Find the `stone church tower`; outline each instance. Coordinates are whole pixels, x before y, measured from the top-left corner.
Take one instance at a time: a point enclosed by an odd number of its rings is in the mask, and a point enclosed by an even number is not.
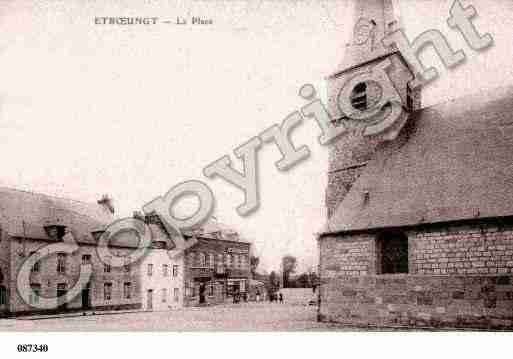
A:
[[[400,101],[403,108],[404,117],[415,110],[420,108],[420,90],[410,90],[409,83],[414,77],[412,72],[396,47],[384,47],[380,41],[383,37],[401,27],[398,11],[392,0],[354,0],[354,23],[352,41],[347,45],[343,62],[338,67],[334,73],[327,78],[328,86],[328,109],[336,124],[342,122],[353,130],[349,133],[336,140],[332,146],[329,158],[328,181],[326,192],[326,203],[328,219],[332,216],[335,210],[361,173],[367,162],[372,156],[376,147],[384,138],[363,137],[361,130],[367,125],[366,121],[351,120],[341,110],[339,104],[341,90],[351,78],[370,71],[377,65],[385,61],[391,61],[391,66],[386,69],[389,78],[400,97]],[[361,111],[372,110],[379,101],[381,96],[386,96],[375,82],[368,81],[357,84],[351,92],[351,103],[352,107]],[[401,123],[407,122],[405,117]]]
[[[338,137],[331,148],[326,202],[329,216],[325,229],[318,237],[320,281],[317,320],[354,326],[513,329],[513,127],[513,86],[482,91],[420,109],[420,93],[409,88],[415,75],[399,50],[382,46],[379,38],[400,26],[390,0],[358,0],[356,6],[354,34],[343,63],[328,79],[329,106],[334,124],[354,129]],[[373,127],[384,131],[368,130]],[[374,116],[360,116],[369,113]]]

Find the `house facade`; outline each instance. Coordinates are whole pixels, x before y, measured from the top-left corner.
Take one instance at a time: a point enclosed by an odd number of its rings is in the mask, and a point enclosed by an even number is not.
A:
[[[152,249],[141,261],[139,265],[140,269],[140,278],[142,298],[142,309],[148,311],[164,311],[183,307],[184,303],[184,264],[183,255],[167,249],[163,243],[155,242]]]
[[[399,52],[392,48],[384,49],[380,42],[373,44],[371,33],[379,39],[397,26],[398,22],[390,0],[366,0],[356,2],[355,34],[343,66],[329,79],[330,103],[335,103],[338,90],[350,74],[366,71],[375,61],[389,59],[394,63],[388,76],[401,94],[402,105],[406,115],[397,136],[382,138],[365,138],[359,135],[347,136],[336,143],[331,151],[326,198],[328,216],[327,225],[318,238],[320,257],[319,320],[361,326],[401,326],[416,327],[513,328],[513,163],[511,157],[513,150],[513,88],[503,88],[468,96],[427,108],[420,108],[420,90],[412,91],[407,87],[414,76]],[[372,84],[356,84],[352,105],[365,111],[375,99]],[[368,32],[362,24],[373,24],[372,31]]]
[[[186,251],[184,257],[184,269],[185,291],[184,305],[192,306],[218,304],[228,300],[232,300],[234,295],[239,295],[242,299],[247,298],[249,290],[249,282],[251,277],[249,257],[250,253],[250,243],[240,241],[237,234],[233,232],[227,237],[224,231],[216,231],[208,233],[204,232],[195,235],[197,243]]]
[[[0,311],[3,316],[20,315],[66,311],[136,309],[141,307],[140,287],[138,269],[136,264],[117,268],[106,265],[100,260],[97,251],[97,241],[104,228],[114,220],[111,204],[105,204],[105,197],[97,203],[87,203],[6,188],[0,188],[0,273]],[[26,261],[38,251],[58,243],[64,244],[62,252],[53,253],[40,259],[30,269],[30,289],[43,297],[62,297],[54,308],[39,308],[37,295],[30,295],[28,302],[23,299],[17,285],[18,276]],[[78,280],[82,264],[92,264],[92,274],[84,288],[73,298],[68,298],[68,293]],[[128,256],[135,248],[134,243],[118,243],[110,247],[111,254],[118,256]],[[71,235],[73,243],[66,244]],[[73,250],[66,250],[66,246],[73,246]]]
[[[108,248],[111,256],[124,257],[126,264],[119,267],[106,263],[100,259],[98,243],[107,226],[115,221],[113,205],[106,197],[95,203],[88,203],[6,188],[1,188],[0,196],[0,316],[10,316],[77,311],[124,310],[168,310],[183,306],[184,298],[183,256],[173,254],[171,238],[158,218],[154,216],[133,216],[144,223],[151,236],[151,244],[140,259],[132,262],[131,257],[138,248],[139,240],[136,234],[130,231],[121,232],[109,240]],[[29,268],[30,291],[23,296],[17,282],[22,269]],[[85,265],[91,265],[92,273],[80,291],[76,292],[75,286]],[[40,259],[27,267],[26,261],[57,244],[61,247],[47,255],[42,255]],[[52,307],[42,306],[41,298],[59,298]]]

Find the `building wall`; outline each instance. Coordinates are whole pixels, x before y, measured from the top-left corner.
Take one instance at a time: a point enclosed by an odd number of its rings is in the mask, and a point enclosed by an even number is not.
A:
[[[90,281],[90,302],[92,310],[136,309],[140,308],[141,299],[138,276],[138,268],[134,263],[130,267],[130,272],[126,272],[124,268],[111,267],[110,272],[105,272],[104,267],[96,252],[96,246],[90,245],[80,245],[78,252],[66,255],[66,272],[62,273],[57,273],[57,255],[53,254],[39,261],[39,272],[31,274],[31,284],[39,284],[41,288],[41,295],[45,297],[57,297],[57,285],[65,282],[68,291],[79,278],[82,255],[90,255],[93,271]],[[11,248],[10,265],[11,269],[10,284],[10,312],[18,314],[28,314],[41,312],[42,310],[31,306],[22,299],[17,290],[17,274],[21,268],[23,263],[31,253],[49,244],[47,241],[16,238],[10,238]],[[80,294],[67,303],[67,310],[82,310],[82,296]],[[132,283],[131,298],[123,298],[123,285],[126,281]],[[120,256],[127,255],[133,249],[123,248],[112,248],[113,254]],[[111,299],[106,299],[104,295],[104,283],[112,283]]]
[[[410,233],[410,237],[413,245],[414,256],[411,261],[412,272],[420,274],[506,274],[513,273],[513,226],[501,227],[493,226],[468,226],[450,227],[445,229]]]
[[[319,240],[320,248],[321,304],[319,313],[321,320],[370,325],[405,325],[495,327],[510,326],[513,313],[513,289],[510,278],[513,273],[513,226],[509,224],[495,224],[489,221],[475,221],[471,224],[453,224],[425,226],[403,231],[408,237],[408,274],[378,275],[378,254],[376,240],[378,233],[370,233],[326,236]]]
[[[142,300],[142,310],[162,311],[182,307],[184,299],[184,273],[183,256],[174,256],[177,254],[163,249],[150,249],[147,255],[140,261],[140,276]],[[152,304],[150,309],[148,290],[152,290]],[[149,276],[148,265],[152,264],[152,274]],[[177,266],[177,271],[176,276],[173,275],[173,266]],[[177,301],[175,298],[175,289],[179,290]],[[167,275],[163,269],[164,265],[167,265]]]
[[[9,311],[10,303],[10,280],[9,282],[10,274],[10,267],[9,263],[10,253],[10,244],[8,238],[9,238],[4,231],[3,232],[0,226],[0,269],[1,273],[0,284],[5,290],[5,304],[1,305],[0,303],[0,316],[6,315]]]
[[[185,306],[194,306],[199,305],[199,288],[202,282],[206,287],[206,304],[218,304],[223,302],[228,299],[227,290],[227,286],[233,281],[244,281],[245,285],[244,292],[248,291],[249,287],[250,271],[249,259],[250,247],[250,243],[210,239],[198,238],[198,243],[193,247],[186,251],[185,259]],[[243,266],[232,265],[228,266],[226,260],[228,254],[233,251],[239,251],[242,253],[232,253],[240,258],[244,257]],[[200,254],[208,255],[213,255],[214,263],[209,262],[204,265],[198,261]],[[218,260],[220,254],[223,260]]]
[[[509,275],[399,275],[340,276],[323,281],[320,290],[321,300],[319,320],[359,326],[459,327],[484,328],[513,328],[513,277]]]
[[[342,275],[359,275],[376,274],[376,252],[375,235],[369,234],[357,234],[359,235],[337,236],[329,236],[325,237],[320,240],[320,264],[321,274],[323,278],[330,278]]]

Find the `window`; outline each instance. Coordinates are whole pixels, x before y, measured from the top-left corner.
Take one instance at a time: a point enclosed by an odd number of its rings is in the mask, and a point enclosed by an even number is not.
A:
[[[174,296],[174,300],[175,302],[179,302],[179,288],[174,288],[173,294]]]
[[[32,274],[33,273],[37,273],[40,272],[40,262],[38,261],[36,262],[35,262],[31,269]],[[36,252],[30,252],[30,256],[36,255],[35,254]]]
[[[111,300],[112,296],[112,283],[104,283],[104,300]]]
[[[123,297],[126,299],[130,299],[131,297],[131,283],[129,282],[125,282],[123,286]]]
[[[57,256],[57,272],[60,273],[65,273],[66,271],[66,253],[58,253]]]
[[[173,277],[177,277],[178,275],[178,265],[173,265],[172,273]]]
[[[162,301],[164,304],[167,300],[167,289],[165,288],[163,289],[162,290]]]
[[[82,256],[82,265],[86,265],[91,264],[91,256],[92,255],[86,254]]]
[[[408,238],[403,232],[392,231],[394,232],[386,232],[381,234],[377,239],[378,267],[377,267],[381,274],[385,274],[408,273]]]
[[[362,83],[357,84],[354,88],[350,96],[351,101],[351,105],[356,109],[360,111],[363,111],[367,109],[367,84],[362,82]]]
[[[39,302],[39,298],[41,291],[41,285],[39,284],[32,284],[30,285],[32,292],[30,293],[29,300],[29,304],[31,305],[38,304]]]
[[[210,296],[214,296],[214,284],[210,284],[209,287],[209,291],[208,295]]]
[[[227,257],[227,267],[231,268],[233,264],[233,256],[232,254],[228,254]]]
[[[199,258],[198,262],[198,266],[203,268],[204,267],[206,266],[206,255],[203,253],[199,253],[198,258]]]
[[[4,286],[0,286],[0,305],[6,305],[7,303],[7,292],[5,287]]]
[[[147,268],[147,272],[148,276],[152,276],[153,272],[153,264],[148,264]]]
[[[110,256],[106,258],[106,263],[104,263],[104,273],[110,273],[111,271],[111,264],[110,266],[111,261],[111,257]]]
[[[162,268],[163,272],[163,276],[166,277],[169,275],[168,266],[167,264],[164,264]]]

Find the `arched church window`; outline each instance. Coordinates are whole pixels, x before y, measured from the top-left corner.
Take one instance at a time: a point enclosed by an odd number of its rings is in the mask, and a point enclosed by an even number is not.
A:
[[[387,231],[378,236],[377,241],[377,272],[380,274],[387,274],[408,273],[408,237],[403,233],[399,231]]]
[[[363,111],[367,109],[367,84],[362,82],[362,83],[357,84],[354,88],[351,94],[351,105],[356,109],[360,111]]]

